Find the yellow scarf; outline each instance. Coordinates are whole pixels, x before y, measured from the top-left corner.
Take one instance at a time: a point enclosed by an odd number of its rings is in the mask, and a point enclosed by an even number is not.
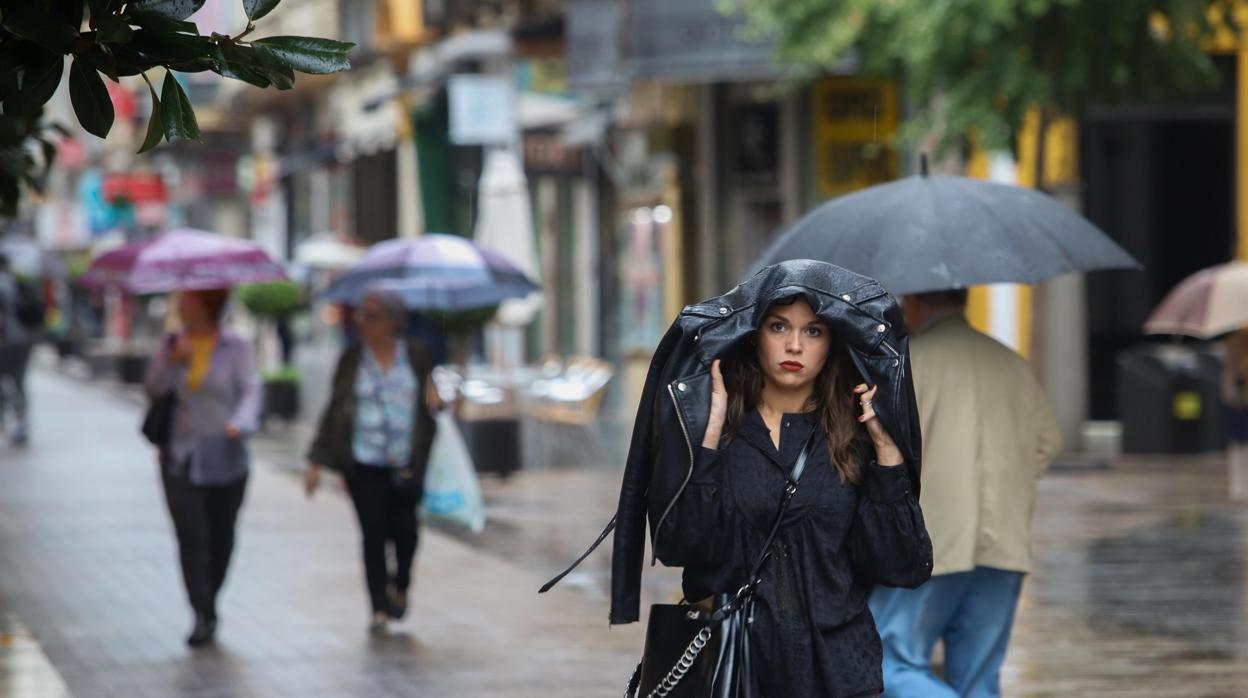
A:
[[[209,370],[211,363],[211,358],[217,339],[212,336],[196,338],[188,336],[190,351],[187,374],[187,385],[190,390],[194,391],[200,388]]]

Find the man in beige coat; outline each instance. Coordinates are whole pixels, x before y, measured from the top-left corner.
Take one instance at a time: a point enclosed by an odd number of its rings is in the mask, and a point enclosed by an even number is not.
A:
[[[1050,403],[1026,361],[1010,349],[970,327],[964,318],[965,290],[906,296],[901,302],[911,334],[911,358],[923,436],[922,509],[934,548],[933,578],[917,590],[877,588],[870,605],[884,644],[885,695],[900,698],[985,698],[999,696],[999,670],[1004,658],[1024,573],[1030,570],[1030,531],[1037,481],[1060,449],[1060,435]],[[936,640],[943,640],[945,649],[944,681],[932,674],[930,660]]]

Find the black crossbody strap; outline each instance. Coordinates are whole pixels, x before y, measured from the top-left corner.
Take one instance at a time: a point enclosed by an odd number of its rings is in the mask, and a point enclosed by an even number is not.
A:
[[[777,513],[759,556],[752,568],[746,582],[729,601],[723,604],[708,616],[711,622],[718,622],[737,610],[742,602],[752,594],[760,582],[760,575],[763,567],[771,555],[771,550],[788,507],[797,490],[798,481],[804,470],[811,446],[819,432],[815,428],[808,437],[801,450],[788,479]]]
[[[616,527],[618,518],[618,514],[613,516],[596,540],[569,566],[553,578],[547,582],[539,589],[539,593],[545,593],[551,589],[578,566],[601,545]]]

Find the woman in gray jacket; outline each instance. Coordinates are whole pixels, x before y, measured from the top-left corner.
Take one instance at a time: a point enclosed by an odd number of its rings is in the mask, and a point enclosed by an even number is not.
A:
[[[262,385],[248,344],[238,336],[220,327],[229,294],[225,289],[181,293],[177,307],[183,331],[167,337],[150,362],[145,384],[150,399],[175,391],[177,402],[170,441],[160,452],[161,472],[167,503],[178,541],[183,579],[195,619],[193,629],[186,642],[194,648],[212,642],[217,626],[216,600],[224,582],[233,550],[236,519],[243,500],[249,471],[249,456],[244,439],[258,428]]]

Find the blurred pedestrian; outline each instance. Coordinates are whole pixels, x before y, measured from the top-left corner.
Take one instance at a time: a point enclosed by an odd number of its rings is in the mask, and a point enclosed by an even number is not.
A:
[[[1241,329],[1228,336],[1225,341],[1225,356],[1223,369],[1222,394],[1228,417],[1228,454],[1230,477],[1230,497],[1235,500],[1248,499],[1248,329]]]
[[[325,466],[343,475],[355,509],[362,534],[364,567],[372,614],[369,629],[375,633],[385,632],[388,620],[401,620],[406,612],[413,565],[419,534],[417,507],[423,497],[424,477],[436,428],[432,413],[442,406],[431,378],[432,364],[423,346],[403,339],[407,311],[397,295],[376,291],[366,295],[353,314],[360,342],[348,345],[339,358],[329,399],[308,455],[304,486],[309,497],[317,490]],[[393,553],[394,566],[388,564],[388,551]]]
[[[145,386],[151,400],[173,391],[177,400],[170,441],[160,454],[161,471],[168,509],[177,535],[183,579],[195,619],[187,644],[196,647],[213,642],[218,623],[216,601],[225,581],[235,541],[235,525],[244,497],[250,468],[246,438],[258,429],[262,386],[249,343],[221,326],[230,293],[224,289],[180,293],[176,304],[182,330],[166,337],[150,361]]]
[[[916,590],[877,588],[870,603],[884,642],[885,696],[900,698],[983,698],[999,696],[999,670],[1003,662],[1024,575],[1030,568],[1030,525],[1038,480],[1060,449],[1060,435],[1050,403],[1026,361],[1012,350],[972,328],[963,317],[968,294],[963,290],[905,296],[901,303],[913,337],[911,345],[914,384],[923,430],[922,506],[934,549],[933,578]],[[944,642],[944,681],[933,674],[930,658],[937,640]]]
[[[0,253],[0,430],[4,425],[6,407],[11,405],[15,421],[11,434],[13,445],[26,444],[29,435],[28,404],[26,385],[26,374],[32,347],[43,320],[44,308],[37,290],[29,283],[18,279],[12,271],[8,257]]]

